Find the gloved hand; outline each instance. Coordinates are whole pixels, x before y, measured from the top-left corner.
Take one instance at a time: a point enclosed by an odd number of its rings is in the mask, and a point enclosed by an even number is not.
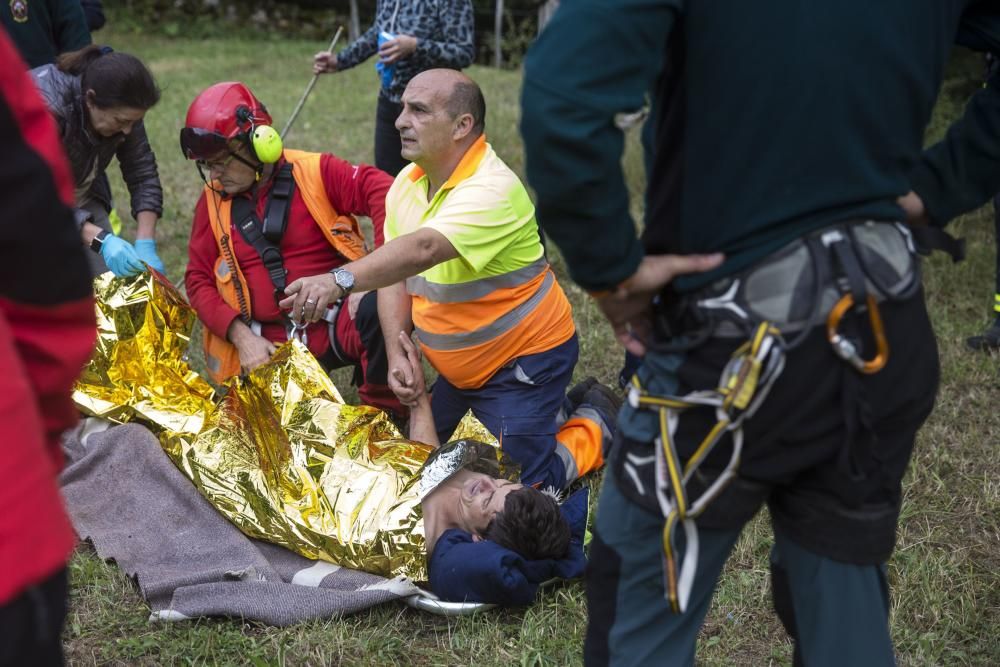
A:
[[[101,245],[101,255],[111,271],[118,277],[124,277],[136,275],[144,271],[145,267],[135,249],[131,244],[117,236],[109,233],[104,239]]]
[[[154,269],[161,273],[165,274],[166,270],[162,261],[159,257],[156,251],[156,244],[154,239],[137,239],[135,243],[135,249],[140,259],[148,264]]]

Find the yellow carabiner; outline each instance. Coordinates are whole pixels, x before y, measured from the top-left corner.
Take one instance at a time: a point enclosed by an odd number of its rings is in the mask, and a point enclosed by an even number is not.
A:
[[[852,294],[845,294],[832,308],[827,319],[827,337],[834,350],[841,358],[850,363],[859,371],[866,374],[873,374],[881,370],[887,362],[889,353],[889,347],[885,337],[884,330],[876,300],[872,295],[867,295],[867,302],[871,327],[876,346],[876,354],[871,360],[862,359],[854,343],[838,333],[838,328],[841,320],[848,310],[854,306],[854,300]]]

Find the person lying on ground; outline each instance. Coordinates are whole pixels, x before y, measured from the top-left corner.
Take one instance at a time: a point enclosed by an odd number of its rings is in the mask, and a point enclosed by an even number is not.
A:
[[[529,560],[556,559],[564,556],[569,546],[570,530],[552,496],[525,484],[495,477],[463,468],[436,486],[422,501],[427,555],[432,555],[439,538],[448,529],[457,528],[471,534],[474,540],[491,540]],[[412,392],[406,404],[410,409],[410,439],[435,446],[439,444],[429,397],[426,391],[419,352],[405,333],[399,333],[399,342],[406,356],[413,383]]]

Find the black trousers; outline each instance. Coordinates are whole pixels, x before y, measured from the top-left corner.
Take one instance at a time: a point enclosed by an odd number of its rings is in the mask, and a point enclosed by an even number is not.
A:
[[[409,162],[401,156],[401,143],[399,133],[395,126],[395,122],[402,110],[402,105],[391,101],[379,94],[377,102],[374,143],[374,154],[375,166],[393,176],[397,175]]]
[[[996,258],[995,291],[995,295],[1000,295],[1000,194],[996,194],[993,199],[994,211],[995,243],[997,249]],[[1000,296],[996,296],[992,315],[996,317],[1000,317]]]
[[[67,609],[67,597],[68,583],[67,572],[65,568],[43,582],[28,588],[16,598],[0,607],[0,667],[19,667],[26,664],[35,667],[57,666],[63,664],[61,635]]]

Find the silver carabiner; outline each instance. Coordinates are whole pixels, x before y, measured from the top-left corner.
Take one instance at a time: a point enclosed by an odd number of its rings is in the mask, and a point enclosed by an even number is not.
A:
[[[287,337],[288,340],[297,340],[304,345],[308,346],[308,336],[306,330],[308,326],[308,322],[297,323],[291,320],[291,326],[288,330]]]

